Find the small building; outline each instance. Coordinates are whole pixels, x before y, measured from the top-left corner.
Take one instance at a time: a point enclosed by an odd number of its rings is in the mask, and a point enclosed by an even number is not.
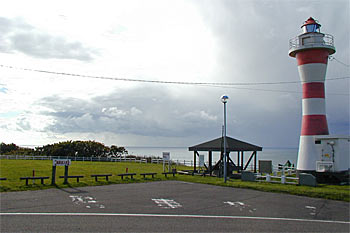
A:
[[[247,168],[253,159],[254,173],[257,169],[257,152],[262,151],[262,147],[258,146],[245,142],[226,136],[227,167],[228,175],[232,174],[233,170],[234,171],[240,172],[247,169]],[[223,171],[224,147],[224,137],[220,137],[213,140],[189,147],[189,151],[194,151],[194,172],[197,172],[196,162],[199,155],[198,151],[204,152],[208,152],[208,160],[209,162],[208,167],[205,163],[204,165],[207,171],[205,172],[210,174],[214,173],[219,176],[221,176]],[[220,159],[213,166],[212,162],[212,158],[213,152],[220,152]],[[237,152],[236,161],[234,162],[231,158],[232,152]],[[245,159],[245,151],[250,153],[248,160]],[[245,164],[244,161],[248,161]]]

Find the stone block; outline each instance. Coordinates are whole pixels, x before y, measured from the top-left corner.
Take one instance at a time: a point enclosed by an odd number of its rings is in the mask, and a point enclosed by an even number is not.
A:
[[[256,181],[256,177],[255,173],[247,171],[242,171],[241,176],[241,180],[244,181]]]
[[[311,174],[307,173],[300,173],[299,176],[299,185],[311,186],[316,187],[317,185],[316,177]]]

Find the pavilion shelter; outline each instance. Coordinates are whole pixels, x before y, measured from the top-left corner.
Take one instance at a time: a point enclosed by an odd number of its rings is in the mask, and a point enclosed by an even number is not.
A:
[[[232,172],[234,170],[240,172],[247,169],[247,168],[253,159],[254,173],[257,169],[257,152],[262,151],[262,147],[258,146],[245,142],[226,136],[226,143],[227,163],[228,171]],[[205,163],[204,165],[208,173],[213,174],[211,173],[219,171],[223,166],[224,150],[224,137],[220,137],[213,140],[189,147],[189,151],[194,151],[194,172],[197,172],[196,161],[199,156],[199,152],[208,152],[208,167]],[[213,166],[212,162],[213,152],[221,152],[219,161]],[[233,152],[237,152],[237,158],[235,163],[231,158],[229,154]],[[246,163],[244,165],[245,157],[244,159],[245,152],[251,152],[251,153]]]

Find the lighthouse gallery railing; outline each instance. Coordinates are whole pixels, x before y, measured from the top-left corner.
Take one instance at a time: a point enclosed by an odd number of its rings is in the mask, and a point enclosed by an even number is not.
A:
[[[301,47],[317,45],[322,45],[334,47],[334,39],[332,35],[328,34],[323,34],[323,38],[322,36],[323,42],[321,43],[318,41],[311,41],[302,44],[300,37],[301,36],[297,36],[289,40],[289,49],[292,50],[297,49]]]

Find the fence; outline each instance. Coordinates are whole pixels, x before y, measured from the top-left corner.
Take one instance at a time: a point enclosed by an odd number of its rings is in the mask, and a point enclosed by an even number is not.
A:
[[[292,175],[296,173],[296,169],[294,167],[290,167],[284,166],[278,165],[280,166],[273,166],[273,175],[267,174],[263,175],[261,174],[257,174],[256,176],[256,180],[258,181],[275,183],[290,184],[298,184],[299,182],[299,177],[287,176],[286,175],[287,172],[287,175]],[[280,177],[279,175],[280,172]]]
[[[115,157],[79,157],[57,156],[38,156],[18,155],[0,155],[0,159],[4,159],[25,160],[42,160],[65,159],[70,159],[73,161],[79,161],[102,162],[127,162],[144,163],[163,164],[163,159],[159,158],[141,158]],[[182,165],[190,167],[194,166],[194,160],[171,160],[171,164],[179,166]],[[281,166],[273,165],[274,174],[276,177],[276,173],[281,170]],[[295,168],[289,167],[284,167],[284,171],[291,173],[295,172]],[[254,169],[253,165],[247,166],[247,170],[253,171]],[[197,161],[196,165],[199,169],[199,161]],[[217,163],[216,161],[213,161],[213,165]],[[209,162],[204,163],[208,166]]]
[[[70,159],[73,161],[80,161],[101,162],[125,162],[146,163],[163,164],[163,159],[153,158],[136,158],[120,157],[114,158],[116,157],[79,157],[57,156],[38,156],[16,155],[0,155],[0,159],[27,160],[43,160],[64,159]],[[172,159],[171,164],[179,166],[181,165],[193,167],[195,165],[194,164],[193,160],[173,160]],[[199,162],[197,162],[196,165],[199,166]]]

